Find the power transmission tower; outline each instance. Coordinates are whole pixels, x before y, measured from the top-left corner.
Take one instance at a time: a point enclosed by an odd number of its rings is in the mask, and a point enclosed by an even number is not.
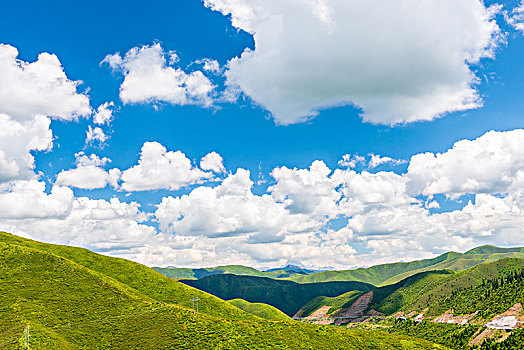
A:
[[[25,345],[26,349],[29,349],[30,330],[29,325],[26,325],[24,333],[25,335]]]
[[[193,294],[191,301],[192,301],[192,304],[193,312],[197,312],[195,313],[198,314],[198,303],[200,300],[197,296],[196,298]],[[196,308],[195,310],[195,306],[196,304]]]

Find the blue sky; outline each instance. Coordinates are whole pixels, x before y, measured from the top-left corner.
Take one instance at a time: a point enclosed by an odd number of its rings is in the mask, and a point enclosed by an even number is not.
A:
[[[430,1],[425,8],[383,0],[374,8],[352,2],[290,0],[261,7],[258,1],[193,0],[189,1],[63,2],[22,4],[11,2],[1,3],[0,42],[18,50],[18,55],[2,62],[37,62],[42,51],[55,55],[67,78],[47,86],[50,96],[33,108],[16,95],[0,92],[0,112],[26,129],[38,114],[50,119],[51,140],[46,133],[39,147],[27,144],[25,153],[2,145],[7,164],[18,164],[19,173],[3,176],[1,200],[9,213],[0,218],[0,229],[46,241],[77,245],[154,265],[196,266],[237,263],[263,267],[278,266],[288,260],[299,261],[308,266],[345,268],[397,260],[429,257],[450,249],[465,250],[479,244],[520,245],[524,208],[521,186],[524,172],[522,146],[524,71],[523,5],[517,1],[506,2],[466,0],[457,4]],[[96,109],[109,101],[110,121],[95,124]],[[89,128],[102,131],[105,141],[85,139]],[[51,92],[76,80],[76,91]],[[13,197],[35,209],[17,211]],[[213,151],[211,159],[206,167],[200,160]],[[475,140],[462,147],[452,147],[461,140]],[[73,107],[65,98],[81,96]],[[205,69],[203,59],[219,68]],[[4,80],[4,90],[18,81]],[[26,99],[39,93],[27,88]],[[95,208],[113,213],[104,218]],[[436,13],[434,20],[424,21],[428,13]],[[505,217],[503,226],[492,217]],[[146,164],[146,147],[151,161]]]

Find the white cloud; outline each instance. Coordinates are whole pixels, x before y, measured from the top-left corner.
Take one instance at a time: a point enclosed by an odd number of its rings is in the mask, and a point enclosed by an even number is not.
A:
[[[111,169],[107,171],[103,169],[106,163],[110,162],[110,160],[106,158],[100,158],[93,153],[89,157],[82,152],[75,154],[77,167],[69,170],[64,170],[57,175],[56,184],[84,189],[92,189],[103,188],[109,185],[116,187],[118,186],[118,181],[121,175],[121,171],[116,168]]]
[[[6,219],[0,219],[0,227],[4,230],[11,233],[25,236],[44,241],[85,247],[93,250],[123,257],[134,258],[133,255],[155,238],[155,228],[140,223],[147,219],[147,215],[139,211],[139,205],[135,203],[124,203],[115,198],[108,200],[94,200],[84,197],[74,199],[61,218],[49,217],[34,218],[30,216]],[[35,202],[32,206],[36,212],[47,209],[48,203]],[[68,191],[72,194],[71,190],[64,188]]]
[[[268,187],[268,190],[276,201],[283,203],[290,213],[297,214],[297,213],[306,214],[313,216],[332,216],[337,210],[336,206],[341,194],[335,190],[334,184],[330,177],[331,170],[321,161],[314,161],[309,169],[288,169],[287,167],[275,168],[271,174],[276,179],[276,185]]]
[[[101,158],[94,154],[89,155],[88,157],[84,152],[80,152],[75,154],[75,159],[76,157],[75,163],[79,166],[91,166],[102,167],[106,165],[108,163],[112,161],[106,157]]]
[[[135,47],[128,51],[123,57],[118,53],[106,56],[102,63],[107,63],[113,70],[122,72],[125,77],[120,89],[120,97],[124,104],[147,103],[165,102],[176,105],[194,104],[208,106],[212,104],[212,93],[214,86],[206,76],[199,70],[187,73],[181,69],[172,66],[177,60],[176,54],[172,53],[166,54],[159,43],[149,46]],[[166,56],[170,57],[170,63],[166,62]]]
[[[234,174],[230,174],[216,186],[200,186],[181,196],[163,198],[153,215],[160,228],[160,233],[147,223],[149,216],[141,211],[137,203],[123,203],[116,199],[108,201],[73,197],[71,190],[56,184],[50,193],[46,193],[44,183],[35,181],[18,182],[3,186],[0,195],[0,229],[48,241],[78,245],[117,256],[129,258],[151,265],[196,266],[226,264],[245,264],[253,266],[278,266],[290,259],[300,261],[307,266],[332,266],[340,268],[431,257],[446,250],[466,250],[480,244],[521,245],[521,229],[524,223],[524,165],[520,161],[521,129],[507,132],[490,132],[472,141],[459,141],[448,152],[427,157],[431,162],[424,165],[442,170],[434,176],[448,177],[456,159],[464,159],[465,170],[469,169],[469,162],[474,160],[479,168],[500,173],[499,177],[489,174],[482,182],[492,183],[481,192],[472,192],[473,199],[460,210],[431,214],[429,208],[439,208],[439,203],[430,195],[413,198],[433,183],[434,178],[424,178],[420,155],[413,156],[411,162],[416,165],[418,180],[417,191],[413,191],[413,167],[405,174],[383,171],[375,173],[345,169],[330,170],[322,161],[315,161],[306,169],[275,168],[272,174],[274,181],[265,194],[254,194],[249,171],[240,169]],[[185,159],[185,169],[192,169],[191,162],[180,153],[167,151],[158,143],[145,143],[138,166],[143,177],[157,179],[161,171],[154,172],[150,169],[165,169],[165,159]],[[77,157],[77,167],[106,167],[108,159],[80,153]],[[359,254],[352,246],[356,243],[367,246],[371,253]],[[472,168],[470,173],[456,172],[466,178],[484,173]],[[444,195],[454,195],[457,186],[450,186],[441,190]],[[327,223],[339,219],[347,222],[333,228]],[[479,156],[478,149],[484,149],[490,156]],[[500,189],[504,187],[505,193],[493,194],[488,192]],[[499,163],[495,163],[496,169],[491,169],[494,159],[504,159]]]
[[[93,122],[100,125],[105,124],[109,124],[113,119],[113,114],[115,106],[113,101],[109,102],[106,102],[100,105],[96,111],[93,116]]]
[[[210,59],[203,59],[201,60],[197,60],[195,63],[204,65],[203,66],[202,69],[207,72],[215,73],[216,74],[220,72],[220,66],[218,62],[218,61]]]
[[[373,154],[370,154],[371,158],[369,164],[368,163],[369,168],[375,168],[379,166],[384,164],[397,165],[407,163],[407,161],[399,159],[394,159],[386,156],[382,156]]]
[[[338,163],[338,165],[342,167],[346,167],[351,169],[356,167],[357,164],[366,162],[365,161],[365,157],[357,155],[345,154],[342,158]]]
[[[218,174],[219,173],[223,173],[226,171],[224,166],[223,163],[223,159],[218,153],[214,152],[210,152],[201,159],[200,164],[200,168],[203,170],[207,171],[211,171]]]
[[[205,172],[192,165],[191,160],[186,157],[181,151],[167,151],[165,147],[157,142],[146,142],[142,147],[140,157],[138,164],[122,172],[121,181],[122,179],[121,189],[125,191],[141,191],[161,189],[177,190],[182,187],[212,179],[213,175],[209,172]]]
[[[167,197],[163,199],[155,214],[163,231],[175,232],[184,236],[199,235],[210,237],[220,237],[243,236],[248,239],[250,235],[255,235],[257,241],[267,241],[282,240],[285,233],[302,231],[311,227],[312,222],[302,215],[294,216],[289,214],[283,205],[276,203],[270,195],[256,196],[251,191],[253,184],[251,180],[249,171],[239,168],[236,173],[230,175],[218,186],[213,188],[205,186],[198,187],[189,194],[179,197]]]
[[[449,112],[466,110],[482,106],[482,101],[475,87],[478,79],[469,66],[484,58],[493,56],[493,49],[500,40],[500,29],[492,18],[499,6],[488,8],[479,0],[434,0],[421,2],[416,0],[383,0],[376,2],[352,0],[268,0],[204,0],[205,5],[226,15],[231,15],[232,25],[253,34],[256,49],[244,51],[241,57],[230,60],[226,73],[228,84],[239,87],[243,92],[272,113],[277,123],[286,124],[302,122],[325,108],[350,104],[362,107],[364,120],[374,123],[391,124],[433,119]]]
[[[310,266],[331,265],[340,268],[415,259],[428,258],[448,250],[464,251],[480,244],[521,245],[521,228],[524,222],[524,165],[519,160],[521,130],[500,133],[490,132],[473,141],[460,141],[443,155],[432,155],[441,162],[434,169],[442,169],[431,178],[424,178],[416,191],[413,190],[413,167],[405,174],[383,171],[375,173],[338,169],[331,171],[322,161],[316,161],[307,169],[275,168],[272,173],[276,183],[269,187],[266,194],[256,195],[252,193],[252,182],[247,171],[241,170],[225,179],[221,185],[215,187],[201,186],[194,189],[188,195],[164,198],[155,214],[163,234],[176,236],[176,242],[167,243],[155,260],[160,261],[170,255],[174,261],[181,261],[181,255],[193,266],[240,263],[258,266],[265,265],[276,266],[291,258]],[[469,162],[475,160],[477,168],[495,173],[500,172],[503,176],[487,175],[485,182],[490,182],[491,189],[506,188],[506,193],[496,195],[473,191],[474,200],[459,210],[432,214],[429,209],[441,206],[430,194],[415,199],[434,179],[451,175],[451,169],[456,168],[455,159],[463,159],[465,173],[461,171],[456,184],[463,182],[461,176],[478,175],[475,167],[468,174]],[[327,224],[333,219],[347,219],[347,225],[334,230]],[[359,255],[351,245],[355,243],[365,244],[372,252]],[[451,196],[455,191],[453,186],[443,190],[442,194]],[[490,156],[479,156],[474,149],[484,149]],[[413,164],[420,165],[419,154],[412,158]],[[492,169],[493,159],[504,159],[499,163]]]
[[[505,18],[507,22],[517,30],[522,32],[524,35],[524,1],[521,1],[520,5],[514,8],[511,13],[505,13]]]
[[[2,79],[0,86],[0,123],[2,127],[0,131],[0,183],[15,180],[26,180],[35,178],[34,169],[34,157],[31,151],[46,151],[52,148],[53,135],[50,129],[50,121],[49,117],[61,120],[74,120],[81,116],[88,116],[91,112],[88,98],[85,94],[77,93],[77,87],[79,83],[68,79],[56,55],[45,53],[40,54],[37,61],[30,63],[18,59],[18,51],[14,46],[0,44],[0,75]]]
[[[5,114],[0,114],[0,145],[0,183],[18,179],[29,179],[34,177],[34,158],[30,151],[44,151],[50,149],[52,145],[52,133],[49,128],[50,124],[49,118],[39,115],[34,116],[33,118],[22,121],[18,121]]]
[[[524,168],[524,130],[518,129],[510,131],[502,132],[491,131],[474,140],[462,140],[455,143],[452,148],[443,153],[423,153],[412,156],[408,169],[407,175],[411,181],[410,189],[413,194],[422,194],[426,195],[443,194],[454,197],[467,193],[506,193],[515,185],[515,181],[523,176]]]
[[[0,112],[9,115],[14,119],[20,121],[31,120],[35,115],[39,114],[62,120],[73,120],[81,116],[85,117],[91,114],[88,96],[77,92],[77,87],[81,82],[69,80],[65,74],[60,62],[55,55],[47,53],[40,53],[37,61],[30,63],[17,59],[18,51],[14,46],[0,44],[0,75],[2,79],[0,86]]]
[[[94,128],[89,125],[87,130],[86,133],[86,144],[93,144],[97,142],[98,142],[102,147],[109,138],[100,127],[94,127]]]
[[[49,195],[45,193],[45,183],[33,179],[28,181],[17,181],[6,184],[0,185],[0,219],[53,218],[57,218],[64,217],[71,209],[74,197],[72,192],[68,187],[53,186]]]

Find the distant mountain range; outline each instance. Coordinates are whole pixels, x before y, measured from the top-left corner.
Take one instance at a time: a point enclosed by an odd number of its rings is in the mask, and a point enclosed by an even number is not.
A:
[[[321,272],[323,271],[306,269],[295,265],[289,265],[279,268],[275,268],[263,271],[255,269],[254,268],[240,265],[226,265],[224,266],[220,266],[208,268],[197,268],[153,267],[154,270],[174,279],[200,279],[208,276],[220,274],[229,274],[249,276],[264,277],[279,279],[284,279],[294,277],[303,276],[308,274]]]
[[[315,270],[303,268],[299,266],[291,264],[289,264],[283,267],[268,269],[263,272],[279,272],[284,271],[293,273],[301,275],[305,275],[315,273],[327,271],[328,270]]]
[[[219,274],[230,274],[281,279],[287,279],[299,283],[313,283],[335,281],[356,281],[368,283],[377,286],[393,284],[403,279],[421,272],[437,270],[443,270],[462,271],[482,263],[494,261],[504,258],[524,258],[524,248],[502,248],[486,245],[469,250],[465,253],[449,252],[432,259],[427,259],[408,262],[402,262],[378,265],[367,268],[361,268],[349,270],[331,271],[320,271],[306,269],[293,265],[288,265],[284,267],[262,271],[249,267],[238,265],[221,266],[210,268],[193,269],[189,268],[169,268],[153,267],[153,269],[169,277],[177,279],[199,279],[207,276]]]

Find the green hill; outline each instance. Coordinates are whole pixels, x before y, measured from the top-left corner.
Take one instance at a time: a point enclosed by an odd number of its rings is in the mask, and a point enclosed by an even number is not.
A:
[[[445,271],[430,271],[411,276],[395,284],[381,287],[374,290],[374,298],[370,307],[386,314],[392,314],[399,310],[406,311],[421,311],[429,307],[428,315],[439,315],[449,309],[454,310],[455,314],[466,314],[489,309],[491,314],[505,311],[517,302],[524,302],[524,295],[522,291],[523,284],[521,279],[517,279],[524,267],[524,259],[506,258],[492,262],[481,264],[467,270],[459,272]],[[495,289],[490,281],[499,281]]]
[[[365,292],[359,291],[352,291],[333,297],[320,296],[311,300],[301,308],[300,317],[305,317],[310,316],[313,312],[317,310],[323,306],[329,306],[332,307],[328,310],[327,315],[332,316],[330,315],[336,316],[335,314],[338,310],[347,308],[351,306],[356,300],[360,296]]]
[[[524,259],[506,258],[494,262],[482,264],[468,270],[453,275],[434,289],[422,296],[414,303],[408,306],[414,310],[421,310],[429,306],[428,315],[437,315],[449,309],[454,310],[455,314],[464,314],[471,313],[477,310],[484,311],[490,309],[488,313],[493,314],[503,312],[518,302],[524,302],[524,295],[522,291],[522,279],[508,279],[516,273],[520,274],[524,266]],[[497,286],[491,285],[490,281],[499,281]]]
[[[490,245],[485,245],[470,250],[463,254],[468,255],[489,254],[497,254],[518,253],[522,253],[524,252],[524,248],[517,247],[513,248],[503,248],[497,247]]]
[[[495,261],[505,258],[524,258],[524,248],[500,248],[492,246],[483,246],[471,250],[465,253],[448,252],[432,259],[427,259],[403,263],[395,263],[378,265],[367,268],[361,268],[352,270],[332,271],[323,272],[289,278],[291,280],[300,283],[314,283],[330,281],[359,281],[369,283],[378,286],[393,284],[418,273],[427,271],[442,270],[462,271],[483,263]]]
[[[276,308],[267,304],[259,303],[251,303],[246,301],[242,299],[234,299],[227,301],[231,304],[243,310],[244,311],[262,318],[268,320],[291,320],[291,318]]]
[[[284,348],[295,349],[312,348],[335,349],[398,349],[408,346],[414,349],[439,349],[432,344],[407,337],[399,337],[377,332],[359,332],[329,328],[290,321],[268,321],[252,315],[215,297],[168,278],[144,266],[130,261],[103,256],[84,249],[39,243],[0,232],[0,342],[0,348],[13,349],[24,349],[24,327],[30,326],[30,349],[188,349],[192,348],[209,349]],[[188,308],[192,294],[199,297],[201,314],[196,315]]]
[[[355,290],[362,291],[368,291],[374,287],[366,283],[349,281],[301,284],[285,280],[277,280],[263,277],[226,275],[211,275],[198,280],[180,280],[184,283],[217,296],[225,300],[240,298],[252,302],[264,303],[275,307],[290,316],[294,315],[302,306],[312,299],[318,296],[336,296],[346,292]]]
[[[217,298],[193,288],[189,288],[185,285],[164,276],[143,265],[128,260],[104,256],[82,248],[47,244],[25,239],[12,235],[0,231],[0,242],[17,246],[31,248],[63,258],[82,266],[92,271],[97,272],[131,288],[159,302],[174,304],[190,308],[192,304],[190,300],[194,295],[206,301],[201,304],[201,311],[214,316],[235,319],[245,317],[238,309],[228,305],[224,306],[223,301]]]
[[[455,273],[446,269],[441,271],[431,271],[418,273],[392,285],[383,286],[374,290],[374,295],[373,300],[369,308],[373,309],[388,315],[392,314],[404,307],[414,304],[423,296],[439,286],[450,278]]]

